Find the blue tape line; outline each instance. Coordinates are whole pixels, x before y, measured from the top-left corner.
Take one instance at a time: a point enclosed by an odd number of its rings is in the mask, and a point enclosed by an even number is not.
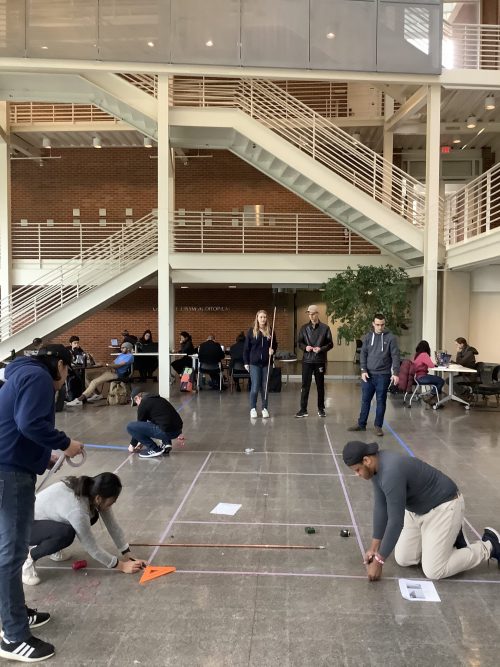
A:
[[[415,453],[412,450],[405,442],[387,422],[384,422],[384,425],[408,454],[412,457],[416,457]]]
[[[84,446],[86,448],[106,449],[113,450],[121,450],[119,451],[127,450],[127,446],[109,445],[105,445],[89,444],[85,443]]]

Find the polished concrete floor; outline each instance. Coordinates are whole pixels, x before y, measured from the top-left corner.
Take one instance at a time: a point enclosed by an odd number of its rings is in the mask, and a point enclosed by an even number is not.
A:
[[[125,424],[136,415],[132,407],[94,404],[67,410],[57,416],[58,427],[89,445],[87,462],[78,472],[92,475],[105,470],[116,471],[125,486],[115,511],[131,542],[152,543],[299,545],[325,549],[281,549],[216,547],[134,548],[135,554],[159,565],[174,565],[178,572],[141,585],[138,577],[109,571],[90,560],[87,570],[72,571],[70,562],[56,564],[46,558],[38,563],[43,583],[25,590],[29,604],[52,613],[51,622],[34,633],[57,646],[53,665],[244,666],[454,666],[493,667],[500,662],[500,574],[495,561],[449,580],[435,582],[441,603],[405,601],[399,593],[398,578],[423,578],[420,568],[399,568],[391,557],[386,564],[382,582],[368,583],[362,564],[362,550],[371,538],[371,484],[351,475],[338,456],[350,435],[345,429],[357,419],[360,388],[353,380],[327,384],[327,419],[316,417],[316,391],[312,386],[308,419],[295,420],[300,386],[292,382],[279,394],[270,395],[271,419],[249,422],[248,394],[208,391],[190,395],[173,392],[172,401],[182,412],[187,446],[175,449],[169,458],[142,460],[126,451]],[[436,412],[420,405],[408,411],[399,396],[389,398],[383,447],[407,455],[412,452],[455,478],[466,499],[469,537],[487,525],[500,525],[500,414],[497,410],[468,412],[455,404]],[[235,517],[209,513],[220,502],[242,504]],[[73,560],[87,557],[77,542],[70,549]],[[110,543],[102,528],[95,526],[99,542]],[[350,528],[351,537],[340,537],[341,528]],[[315,526],[316,534],[305,534],[306,526]],[[370,428],[362,437],[374,440]]]

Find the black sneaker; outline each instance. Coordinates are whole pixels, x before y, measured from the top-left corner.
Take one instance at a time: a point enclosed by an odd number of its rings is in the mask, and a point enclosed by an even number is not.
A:
[[[500,533],[494,529],[490,527],[486,527],[482,537],[482,541],[489,541],[492,545],[492,550],[489,558],[493,558],[497,560],[500,567]]]
[[[168,444],[162,445],[162,452],[164,456],[169,456],[172,449],[172,445],[170,443]]]
[[[464,534],[462,529],[460,529],[454,544],[454,548],[459,549],[465,548],[469,546],[469,543],[466,538]]]
[[[139,453],[139,458],[151,458],[158,457],[163,455],[163,448],[162,448],[155,446],[154,447],[150,447],[150,448],[143,452]]]
[[[30,663],[43,661],[51,657],[55,654],[55,647],[51,644],[32,636],[27,640],[19,642],[9,642],[4,638],[0,644],[0,656],[7,659]]]
[[[361,426],[358,424],[355,425],[351,427],[350,428],[349,426],[347,430],[351,432],[357,432],[366,431],[366,427],[365,426]]]
[[[295,418],[301,418],[308,417],[308,412],[305,410],[300,409],[295,415]]]
[[[46,624],[50,619],[50,614],[46,612],[40,612],[36,609],[26,607],[28,618],[29,627],[34,628],[42,626]]]
[[[322,418],[324,418],[326,417],[326,413],[324,409],[318,409],[318,416]]]

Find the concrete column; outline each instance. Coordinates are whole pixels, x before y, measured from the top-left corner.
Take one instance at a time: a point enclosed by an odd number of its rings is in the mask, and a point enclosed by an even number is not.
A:
[[[168,399],[170,395],[170,359],[169,355],[170,341],[170,285],[169,242],[170,228],[169,221],[170,185],[171,159],[169,141],[169,78],[167,74],[158,74],[158,204],[158,329],[159,351],[159,393]]]
[[[438,314],[437,310],[438,296],[439,223],[440,160],[440,113],[441,89],[439,84],[433,84],[428,87],[427,102],[426,170],[426,194],[425,217],[424,250],[423,295],[423,338],[429,342],[431,351],[437,349]]]
[[[9,103],[0,101],[0,294],[1,300],[0,321],[4,323],[2,327],[2,339],[10,335],[10,329],[8,325],[9,305],[4,299],[12,292],[12,262],[10,204],[11,181],[10,164],[9,119]]]

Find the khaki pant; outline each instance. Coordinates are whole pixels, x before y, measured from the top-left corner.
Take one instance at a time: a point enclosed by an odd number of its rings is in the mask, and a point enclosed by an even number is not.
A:
[[[452,576],[460,572],[471,569],[490,558],[491,546],[489,542],[477,541],[465,548],[457,549],[453,546],[461,528],[464,516],[464,501],[461,494],[455,499],[441,504],[424,515],[419,515],[405,510],[404,526],[395,548],[395,558],[397,563],[404,567],[421,563],[425,576],[430,579],[440,579]]]
[[[86,389],[82,395],[88,398],[92,395],[97,391],[102,392],[102,387],[103,383],[113,381],[118,379],[118,376],[116,372],[112,370],[106,370],[96,377],[90,381],[89,381]]]

